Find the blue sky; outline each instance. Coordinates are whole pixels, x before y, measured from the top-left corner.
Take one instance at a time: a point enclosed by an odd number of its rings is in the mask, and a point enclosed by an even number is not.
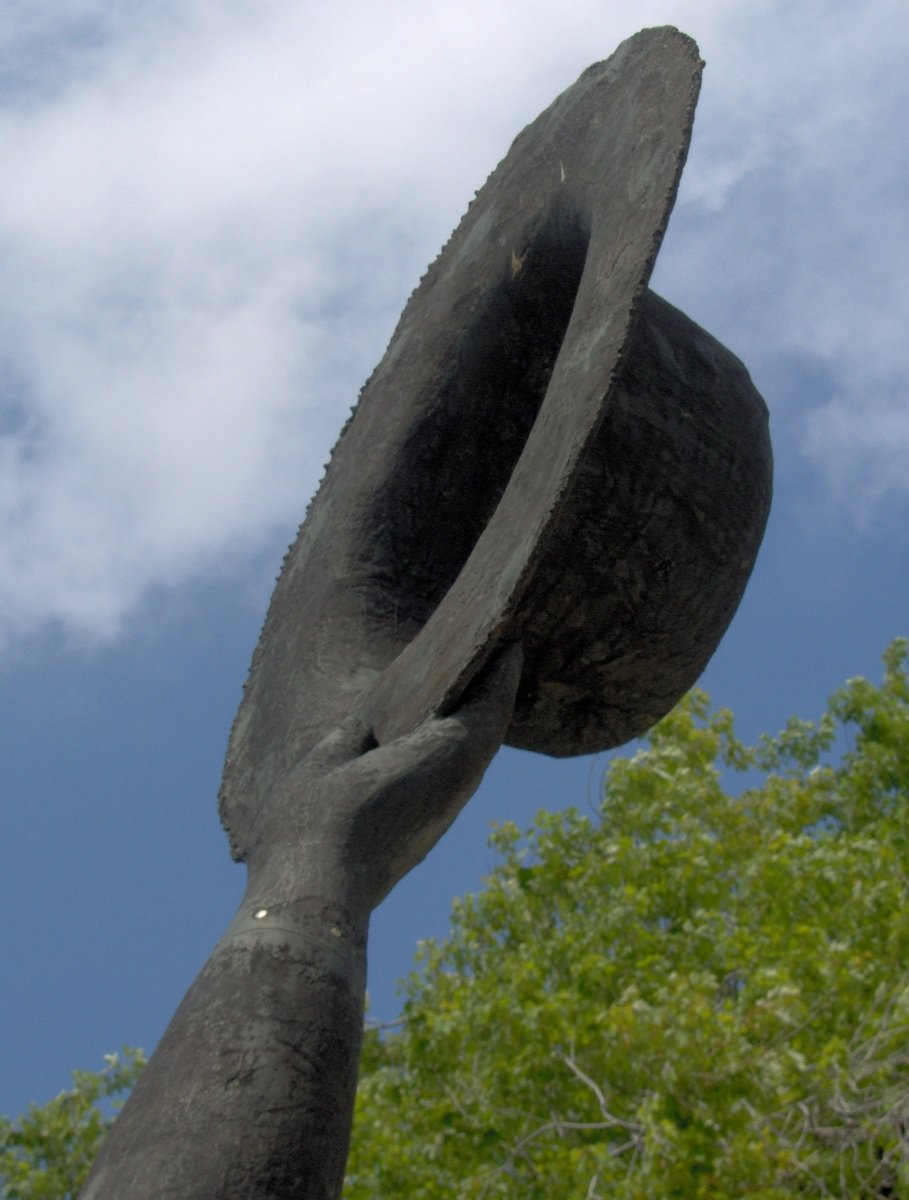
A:
[[[771,409],[777,469],[774,513],[745,602],[702,682],[750,735],[819,711],[828,693],[850,674],[878,675],[881,649],[907,631],[909,308],[909,11],[902,0],[624,0],[551,4],[527,0],[302,4],[283,1],[8,0],[0,13],[0,262],[0,668],[4,857],[0,935],[0,1111],[12,1113],[65,1087],[71,1067],[93,1067],[121,1043],[151,1047],[239,899],[244,873],[230,861],[215,802],[226,738],[277,569],[348,409],[383,349],[406,297],[514,136],[591,62],[643,25],[674,23],[697,38],[707,65],[688,168],[652,285],[744,358]],[[485,844],[490,820],[530,821],[538,807],[595,803],[604,759],[559,761],[503,750],[459,823],[376,914],[370,946],[373,1015],[395,1015],[395,979],[408,970],[417,939],[444,934],[452,897],[477,887],[494,862]]]

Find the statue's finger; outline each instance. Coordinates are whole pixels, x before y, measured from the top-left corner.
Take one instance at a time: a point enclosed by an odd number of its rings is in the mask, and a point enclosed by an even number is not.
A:
[[[490,746],[490,757],[501,744],[513,716],[515,701],[523,664],[523,650],[520,642],[512,642],[499,649],[468,686],[457,709],[446,720],[458,721],[467,729],[471,739]]]
[[[427,797],[458,793],[475,787],[489,762],[501,744],[512,717],[523,658],[520,645],[515,642],[500,650],[469,686],[463,704],[448,716],[430,718],[412,731],[367,753],[356,766],[384,786],[409,780],[406,789]]]
[[[305,770],[323,773],[343,765],[375,748],[376,742],[371,726],[367,720],[357,713],[351,713],[316,744],[306,757]]]

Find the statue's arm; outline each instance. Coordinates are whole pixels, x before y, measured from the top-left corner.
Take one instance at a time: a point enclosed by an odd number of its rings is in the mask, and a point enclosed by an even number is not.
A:
[[[340,1194],[355,1088],[363,1015],[366,962],[366,918],[347,905],[333,906],[321,897],[278,905],[257,920],[258,901],[248,893],[232,923],[189,990],[105,1142],[81,1197],[85,1200],[236,1200],[275,1196],[324,1200]]]
[[[326,738],[264,801],[249,858],[249,883],[238,912],[185,997],[102,1148],[80,1200],[333,1200],[340,1195],[350,1133],[362,1031],[369,913],[398,880],[430,850],[475,789],[510,720],[520,668],[520,650],[511,648],[477,681],[464,705],[452,716],[433,719],[406,736],[377,748],[363,724],[352,717]]]

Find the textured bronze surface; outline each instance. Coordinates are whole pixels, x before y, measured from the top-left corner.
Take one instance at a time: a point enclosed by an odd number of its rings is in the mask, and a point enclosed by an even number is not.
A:
[[[441,838],[473,793],[502,740],[559,755],[595,750],[627,740],[659,718],[697,677],[736,608],[757,551],[771,494],[766,410],[738,360],[646,287],[684,161],[701,68],[695,45],[675,30],[658,28],[629,39],[608,62],[593,67],[517,139],[414,294],[342,437],[278,581],[228,749],[221,803],[233,853],[249,866],[240,908],[185,996],[99,1152],[82,1200],[336,1200],[341,1196],[364,1020],[369,913]]]
[[[498,643],[516,638],[524,643],[525,669],[509,743],[561,756],[604,749],[641,733],[668,710],[699,675],[735,612],[756,555],[769,508],[771,464],[765,407],[738,359],[646,287],[671,208],[688,147],[701,67],[695,43],[672,28],[644,30],[592,67],[519,136],[409,300],[385,356],[365,386],[279,578],[228,747],[221,811],[236,857],[244,857],[249,825],[274,781],[352,707],[368,714],[380,743],[453,704]]]

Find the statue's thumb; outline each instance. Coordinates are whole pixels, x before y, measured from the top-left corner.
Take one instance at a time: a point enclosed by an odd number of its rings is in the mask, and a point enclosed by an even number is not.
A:
[[[512,717],[523,660],[520,644],[513,643],[501,649],[470,683],[459,706],[448,716],[430,718],[412,731],[374,750],[359,761],[358,767],[386,773],[386,778],[409,779],[411,787],[428,797],[434,794],[454,795],[475,786],[489,762],[501,744]]]
[[[498,651],[470,683],[459,704],[448,716],[435,718],[426,724],[433,737],[448,747],[443,756],[459,761],[467,782],[473,780],[471,786],[476,786],[482,773],[503,742],[512,718],[523,662],[521,643],[510,643]]]

